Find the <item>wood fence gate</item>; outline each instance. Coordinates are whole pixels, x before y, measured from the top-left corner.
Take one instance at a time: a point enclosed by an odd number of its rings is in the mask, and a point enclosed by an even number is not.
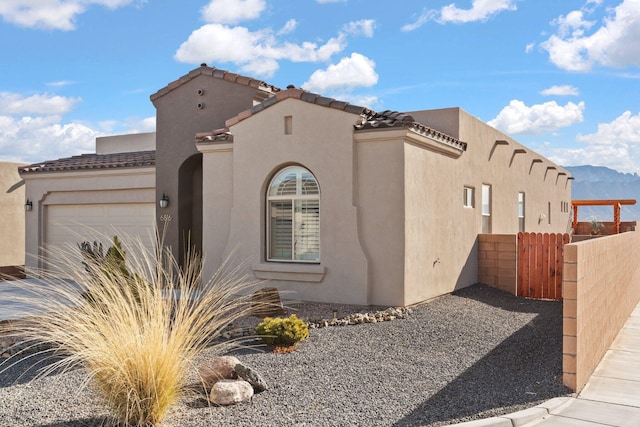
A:
[[[562,282],[563,246],[571,241],[569,234],[527,233],[518,233],[517,242],[518,252],[517,256],[518,264],[517,287],[519,296],[531,298],[562,300]]]

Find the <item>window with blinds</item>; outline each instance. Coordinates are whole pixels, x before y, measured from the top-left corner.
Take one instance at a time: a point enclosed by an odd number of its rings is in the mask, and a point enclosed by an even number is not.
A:
[[[319,187],[315,178],[308,170],[297,166],[291,166],[280,171],[271,182],[267,199],[268,207],[267,260],[279,261],[320,262],[320,197]]]

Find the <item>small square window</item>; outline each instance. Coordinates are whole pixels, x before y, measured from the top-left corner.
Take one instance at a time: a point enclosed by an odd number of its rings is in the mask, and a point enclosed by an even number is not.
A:
[[[472,187],[464,187],[463,195],[463,199],[464,207],[473,208],[475,203],[474,202],[474,188]]]

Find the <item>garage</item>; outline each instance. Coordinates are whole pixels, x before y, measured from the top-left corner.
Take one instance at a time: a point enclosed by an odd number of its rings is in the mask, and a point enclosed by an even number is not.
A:
[[[102,243],[105,252],[111,246],[113,235],[117,235],[122,242],[125,253],[132,254],[132,240],[139,237],[146,248],[153,251],[155,237],[155,205],[151,203],[121,203],[119,204],[86,204],[64,205],[47,205],[45,232],[45,247],[49,249],[53,247],[69,249],[75,252],[78,243],[85,241]],[[81,262],[79,249],[77,255],[77,262]]]

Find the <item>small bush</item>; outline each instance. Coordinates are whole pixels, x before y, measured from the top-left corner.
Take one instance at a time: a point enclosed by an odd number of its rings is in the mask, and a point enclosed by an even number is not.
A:
[[[265,344],[272,345],[279,347],[284,346],[292,346],[305,339],[309,336],[308,328],[306,323],[293,314],[287,318],[273,318],[267,317],[256,327],[256,334],[262,339]]]

